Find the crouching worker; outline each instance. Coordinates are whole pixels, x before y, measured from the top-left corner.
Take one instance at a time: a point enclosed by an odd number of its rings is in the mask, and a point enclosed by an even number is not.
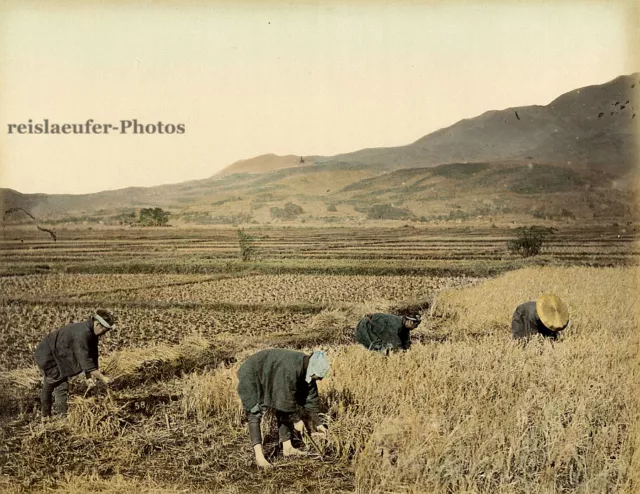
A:
[[[518,306],[515,311],[512,318],[512,336],[516,339],[521,339],[540,334],[553,340],[557,339],[558,334],[568,326],[569,322],[569,312],[566,304],[558,297],[552,294],[543,294],[535,301],[526,302]]]
[[[381,313],[367,314],[357,325],[355,335],[357,341],[370,350],[386,352],[388,354],[390,350],[408,350],[411,344],[411,338],[410,331],[418,327],[421,321],[420,315],[402,316]]]
[[[248,419],[250,437],[258,467],[266,468],[271,466],[264,456],[260,424],[264,411],[269,408],[275,410],[279,433],[279,442],[283,444],[283,456],[302,455],[301,451],[293,447],[291,443],[292,426],[301,433],[305,426],[303,421],[299,419],[293,423],[297,406],[304,407],[310,414],[311,422],[319,432],[326,433],[326,429],[318,419],[319,407],[318,392],[316,381],[326,377],[329,369],[329,363],[324,352],[315,351],[310,355],[288,349],[270,349],[260,351],[248,358],[238,369],[238,392]]]
[[[35,360],[43,379],[43,385],[41,393],[41,412],[44,420],[51,416],[52,402],[52,396],[55,400],[55,413],[65,417],[67,413],[68,385],[68,378],[84,372],[87,379],[95,378],[101,381],[106,385],[110,385],[110,379],[101,373],[98,366],[98,339],[108,331],[115,328],[115,318],[113,314],[105,310],[99,310],[86,321],[71,324],[50,333],[41,341],[35,351]]]

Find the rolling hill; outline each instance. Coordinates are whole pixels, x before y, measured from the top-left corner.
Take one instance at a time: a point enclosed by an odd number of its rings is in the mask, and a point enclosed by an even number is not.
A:
[[[634,138],[635,114],[640,96],[640,73],[621,76],[605,84],[581,88],[562,95],[545,106],[526,106],[486,112],[474,118],[464,120],[420,138],[414,143],[401,147],[367,149],[328,158],[311,157],[317,163],[353,162],[370,165],[383,165],[390,169],[436,166],[440,164],[460,162],[530,162],[557,164],[572,163],[606,171],[616,176],[625,176],[638,162],[638,150]]]
[[[511,215],[590,220],[632,217],[635,206],[633,199],[638,150],[634,132],[640,87],[640,73],[619,77],[605,84],[580,88],[562,95],[545,106],[527,106],[487,112],[427,135],[408,145],[388,148],[372,148],[334,156],[287,156],[265,155],[236,162],[207,179],[147,188],[136,187],[83,195],[24,194],[8,189],[0,189],[1,209],[23,207],[43,221],[54,222],[60,221],[117,223],[125,213],[131,213],[143,207],[161,207],[172,211],[172,223],[205,223],[270,222],[273,218],[271,209],[291,202],[302,205],[305,212],[298,219],[325,221],[356,220],[366,217],[373,205],[386,205],[407,219],[443,220]],[[10,217],[10,221],[22,221],[18,212]]]

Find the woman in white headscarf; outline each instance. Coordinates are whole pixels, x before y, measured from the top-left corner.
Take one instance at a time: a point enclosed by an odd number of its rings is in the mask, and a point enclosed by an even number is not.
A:
[[[249,422],[249,432],[258,467],[269,468],[270,464],[264,457],[260,425],[262,416],[267,408],[275,409],[279,432],[279,442],[283,444],[283,456],[291,456],[304,454],[291,445],[291,426],[301,433],[306,425],[299,418],[293,422],[298,407],[303,407],[310,414],[310,421],[317,431],[326,434],[326,428],[318,421],[319,403],[316,381],[326,377],[329,369],[329,362],[324,352],[316,351],[309,355],[296,351],[284,349],[270,349],[260,351],[248,358],[238,370],[238,391]]]

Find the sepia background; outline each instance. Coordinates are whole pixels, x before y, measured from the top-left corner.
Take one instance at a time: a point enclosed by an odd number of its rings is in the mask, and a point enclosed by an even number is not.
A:
[[[640,483],[639,319],[637,174],[640,70],[637,2],[292,2],[8,2],[0,7],[0,375],[0,492],[17,493],[346,493],[637,493]],[[293,440],[308,456],[283,458],[272,412],[263,421],[265,455],[275,468],[263,473],[256,466],[237,389],[237,368],[253,352],[272,347],[326,352],[332,368],[319,387],[328,436]],[[118,328],[100,340],[100,368],[114,380],[110,388],[89,388],[82,377],[71,379],[68,417],[40,421],[40,380],[32,350],[51,331],[88,318],[100,308],[114,312]],[[45,119],[58,123],[117,123],[120,119],[186,124],[184,135],[8,135],[6,126]],[[383,356],[355,342],[354,329],[364,315],[378,312],[423,316],[408,351]],[[512,339],[511,318],[517,306],[552,291],[568,305],[571,323],[554,342],[537,335],[524,342]]]
[[[492,110],[529,105],[546,105],[563,93],[639,71],[635,2],[400,2],[392,5],[381,2],[200,2],[151,4],[143,2],[9,2],[3,2],[1,21],[2,103],[0,111],[3,186],[25,193],[88,193],[134,186],[149,186],[207,178],[234,162],[262,155],[329,156],[368,148],[406,145],[439,129]],[[108,123],[135,118],[144,123],[185,123],[185,135],[112,135],[108,136],[6,135],[7,124],[44,120],[63,123],[83,123],[88,119]]]

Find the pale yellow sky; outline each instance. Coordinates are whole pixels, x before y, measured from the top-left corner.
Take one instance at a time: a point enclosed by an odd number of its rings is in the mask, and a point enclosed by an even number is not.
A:
[[[630,49],[635,45],[630,27],[634,15],[627,2],[525,2],[403,3],[345,2],[282,4],[261,2],[128,4],[24,2],[6,4],[0,15],[0,185],[24,192],[82,193],[133,186],[148,186],[208,177],[235,161],[266,153],[305,155],[331,155],[365,148],[407,144],[435,130],[489,110],[529,104],[546,104],[562,93],[586,85],[602,83],[640,68]],[[47,118],[52,123],[83,123],[88,119],[107,124],[137,118],[139,122],[185,124],[184,135],[8,135],[8,124],[38,123]]]

